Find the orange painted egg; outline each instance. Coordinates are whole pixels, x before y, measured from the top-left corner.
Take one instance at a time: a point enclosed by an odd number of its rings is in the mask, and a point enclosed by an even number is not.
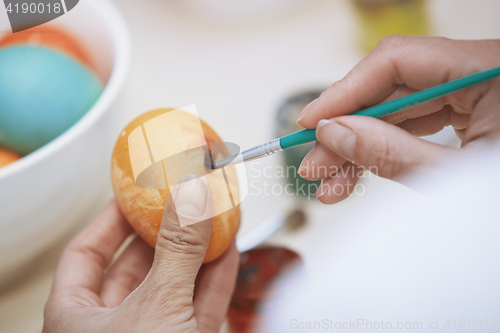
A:
[[[207,124],[195,116],[184,111],[169,109],[157,109],[143,114],[129,123],[118,137],[112,154],[111,167],[111,177],[113,189],[120,209],[136,232],[151,246],[155,246],[164,210],[172,189],[183,175],[189,173],[200,175],[206,179],[212,193],[214,213],[210,243],[203,262],[206,263],[214,260],[224,253],[233,240],[238,229],[240,220],[239,188],[236,171],[232,165],[223,169],[213,170],[206,166],[207,153],[214,155],[217,160],[228,155],[223,144],[209,144],[222,141],[215,131]],[[210,146],[210,150],[202,148]]]
[[[18,160],[22,157],[19,155],[10,151],[0,147],[0,168],[1,168]]]
[[[69,32],[61,28],[49,25],[43,25],[28,29],[20,32],[7,34],[2,38],[0,38],[0,48],[22,44],[26,44],[34,46],[42,46],[55,49],[68,55],[82,63],[89,69],[94,70],[94,67],[89,57],[84,48],[77,39]]]

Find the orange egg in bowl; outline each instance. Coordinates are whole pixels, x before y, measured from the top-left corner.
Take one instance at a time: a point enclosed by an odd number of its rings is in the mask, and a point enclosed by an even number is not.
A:
[[[46,24],[45,25],[39,26],[19,32],[10,34],[7,34],[0,39],[0,48],[11,46],[24,44],[40,46],[54,49],[63,53],[77,60],[91,70],[95,69],[89,56],[82,45],[79,42],[77,38],[73,36],[70,32],[60,27]]]
[[[22,157],[17,154],[5,149],[1,147],[0,148],[0,168],[1,168],[10,164],[20,159]]]

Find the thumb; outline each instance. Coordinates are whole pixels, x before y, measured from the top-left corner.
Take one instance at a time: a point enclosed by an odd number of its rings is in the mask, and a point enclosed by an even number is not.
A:
[[[318,124],[316,132],[318,141],[331,151],[343,157],[354,164],[361,166],[382,177],[392,179],[408,174],[415,170],[437,162],[452,152],[450,148],[429,142],[416,137],[400,128],[375,118],[351,115],[334,118],[330,120],[321,120]]]
[[[179,309],[192,306],[193,295],[195,280],[205,255],[210,240],[213,212],[211,191],[205,178],[189,174],[184,176],[174,188],[167,203],[158,235],[154,260],[151,270],[146,279],[145,286],[154,290],[154,295],[148,292],[150,296],[158,300],[155,305],[162,307],[167,307],[171,310],[175,308]]]

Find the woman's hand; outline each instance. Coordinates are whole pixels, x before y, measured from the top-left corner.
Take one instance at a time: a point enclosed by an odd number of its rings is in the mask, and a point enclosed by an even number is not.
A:
[[[382,120],[363,116],[344,116],[370,106],[382,103],[462,77],[500,65],[500,40],[459,41],[442,38],[391,36],[381,41],[377,47],[342,79],[323,92],[319,98],[308,105],[299,116],[298,123],[307,128],[317,128],[318,141],[313,149],[304,159],[298,172],[301,176],[310,180],[323,179],[317,197],[323,203],[332,204],[342,200],[351,194],[355,184],[364,170],[370,170],[385,178],[395,179],[452,157],[467,150],[486,146],[499,139],[500,133],[500,79],[492,80],[386,117]],[[462,150],[442,146],[417,138],[438,132],[451,124],[462,141]]]
[[[137,236],[110,267],[106,269],[120,245],[133,231],[118,209],[115,202],[110,203],[96,220],[71,241],[61,256],[54,280],[50,296],[45,308],[43,332],[180,332],[218,332],[224,320],[236,280],[239,258],[234,242],[222,257],[200,269],[210,238],[212,219],[212,200],[209,188],[201,177],[196,180],[180,184],[176,194],[177,213],[170,197],[165,210],[155,251]],[[177,219],[180,213],[185,220],[203,214],[208,217],[205,221],[181,228]]]

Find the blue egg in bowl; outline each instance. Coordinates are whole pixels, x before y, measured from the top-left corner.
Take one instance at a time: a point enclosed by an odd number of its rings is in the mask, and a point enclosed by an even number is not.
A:
[[[64,132],[79,120],[94,104],[102,93],[103,87],[99,80],[89,69],[73,58],[54,49],[26,44],[7,47],[0,49],[0,145],[22,155],[28,154],[48,143]]]

